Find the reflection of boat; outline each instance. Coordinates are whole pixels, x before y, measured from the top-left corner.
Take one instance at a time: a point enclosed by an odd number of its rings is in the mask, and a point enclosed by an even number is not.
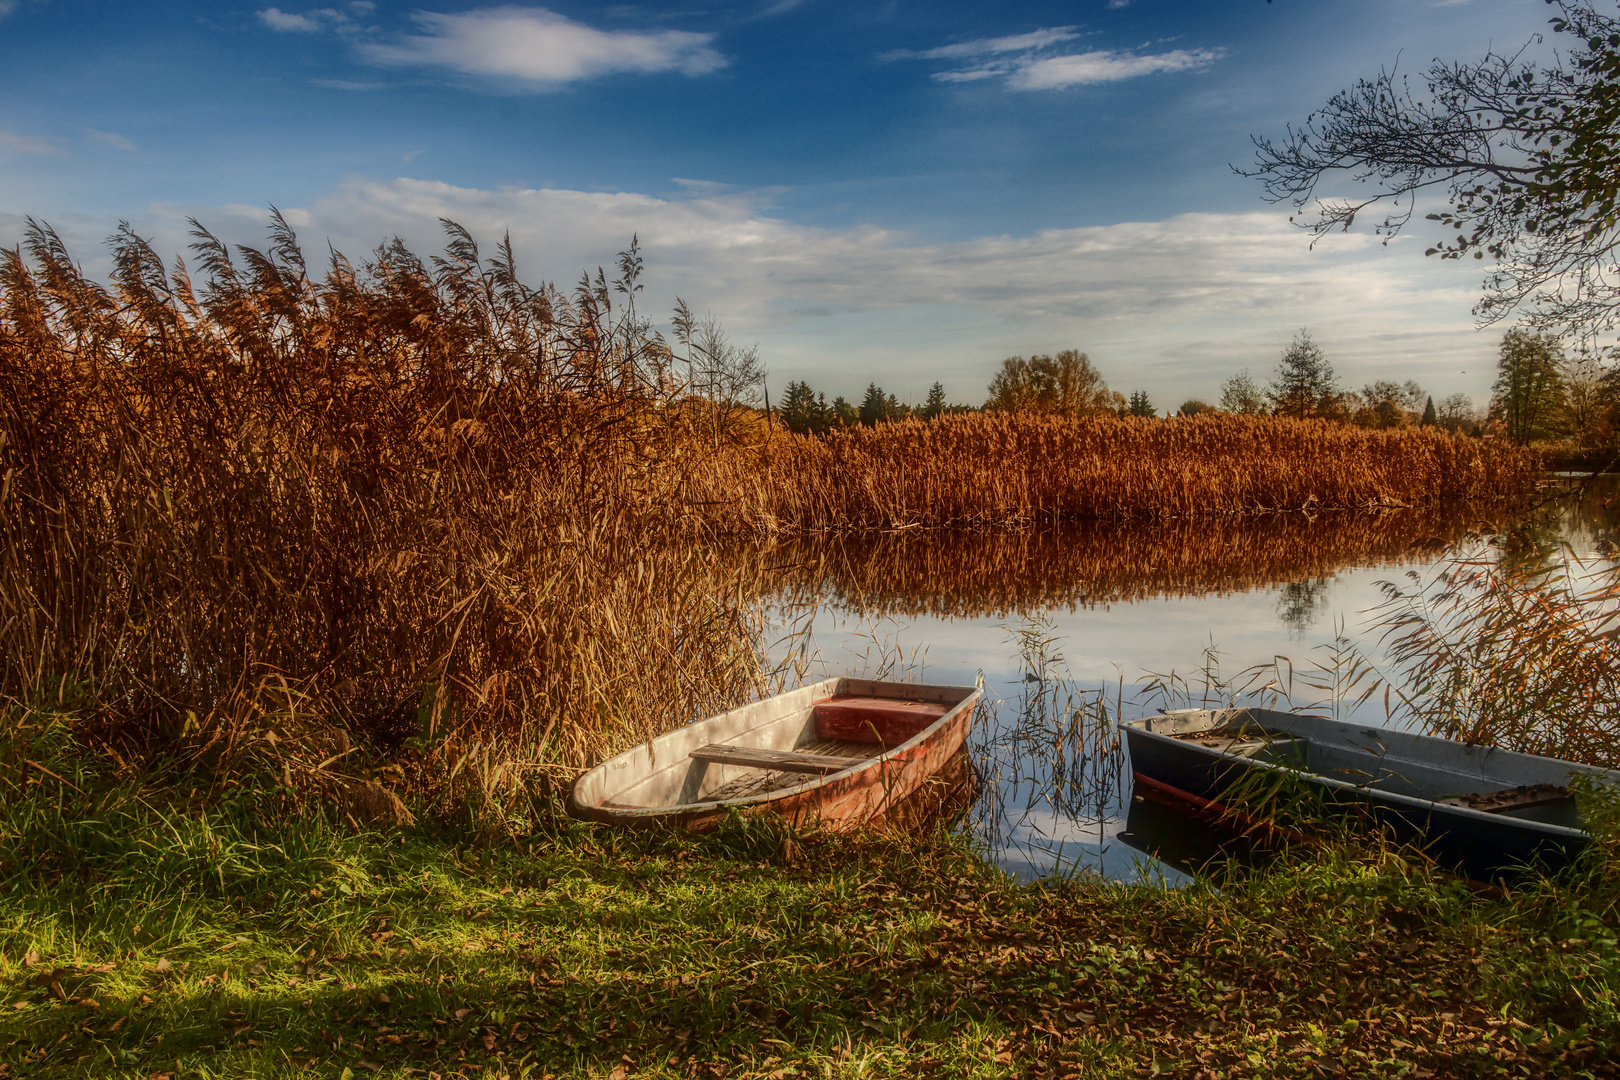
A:
[[[1240,836],[1187,812],[1171,800],[1146,797],[1139,791],[1130,800],[1123,829],[1117,833],[1119,840],[1136,851],[1150,856],[1176,871],[1190,877],[1205,873],[1210,866],[1232,858],[1245,863],[1257,853],[1249,837]]]
[[[797,823],[847,827],[892,815],[909,816],[918,802],[927,803],[932,779],[939,778],[941,802],[950,803],[955,787],[944,768],[961,751],[981,691],[973,688],[833,678],[742,707],[658,737],[588,771],[576,781],[569,804],[572,814],[597,821],[624,824],[677,823],[693,830],[713,827],[732,810],[769,810]]]
[[[1122,724],[1131,756],[1136,792],[1195,811],[1199,807],[1226,815],[1248,831],[1267,826],[1242,814],[1243,785],[1267,777],[1298,776],[1339,807],[1363,807],[1403,839],[1421,842],[1437,860],[1485,881],[1536,858],[1552,866],[1566,863],[1589,841],[1568,786],[1575,775],[1586,774],[1620,785],[1620,773],[1482,746],[1291,713],[1257,709],[1175,711]]]

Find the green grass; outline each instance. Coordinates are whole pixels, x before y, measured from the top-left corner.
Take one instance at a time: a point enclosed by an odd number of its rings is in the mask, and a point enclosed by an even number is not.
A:
[[[767,826],[738,824],[712,837],[619,833],[550,816],[522,837],[447,828],[361,833],[274,810],[287,795],[271,787],[205,803],[184,771],[121,777],[94,767],[48,724],[11,747],[0,776],[0,1077],[161,1076],[785,1077],[1254,1075],[1258,1076],[1603,1075],[1620,1034],[1620,965],[1606,862],[1560,881],[1529,881],[1504,899],[1483,899],[1398,851],[1330,846],[1183,890],[1084,879],[1018,886],[954,838],[786,837]]]

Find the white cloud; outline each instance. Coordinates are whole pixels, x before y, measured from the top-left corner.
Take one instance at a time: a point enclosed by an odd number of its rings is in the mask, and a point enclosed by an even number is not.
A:
[[[59,148],[47,141],[7,131],[0,130],[0,151],[8,150],[14,153],[33,155],[52,156],[62,153]]]
[[[727,59],[710,47],[714,34],[671,30],[651,32],[597,30],[542,8],[498,7],[456,14],[420,13],[414,17],[425,32],[391,45],[373,43],[360,46],[361,55],[377,64],[443,67],[467,75],[518,80],[539,85],[556,85],[608,74],[675,72],[696,76],[725,67]]]
[[[323,20],[321,16],[327,12],[314,12],[307,14],[285,12],[273,7],[256,12],[261,21],[273,29],[283,32],[314,32],[321,29]],[[329,14],[335,15],[336,11]]]
[[[395,234],[426,256],[444,243],[440,217],[462,222],[490,249],[509,229],[526,281],[554,280],[565,288],[639,236],[648,263],[643,309],[655,314],[678,294],[699,310],[713,310],[742,342],[759,341],[777,382],[802,378],[831,395],[857,395],[872,378],[909,400],[921,398],[936,378],[959,400],[976,400],[1002,357],[1074,347],[1087,350],[1111,385],[1145,389],[1161,404],[1217,394],[1220,381],[1245,366],[1263,378],[1299,326],[1310,325],[1346,384],[1414,377],[1438,398],[1458,389],[1484,399],[1500,331],[1475,331],[1469,310],[1478,292],[1480,268],[1422,258],[1419,238],[1384,247],[1367,235],[1333,235],[1316,247],[1280,213],[1188,214],[1157,221],[1051,229],[1024,236],[989,236],[928,244],[881,227],[817,228],[775,217],[762,195],[686,183],[690,198],[550,189],[474,189],[426,180],[354,181],[286,213],[310,253],[323,252],[327,241],[358,260]],[[186,217],[192,214],[228,241],[263,245],[266,212],[254,207],[156,206],[136,225],[163,253],[187,252]],[[93,272],[104,273],[103,223],[56,222]],[[0,215],[0,246],[20,238]]]
[[[1052,47],[1082,36],[1075,26],[1039,29],[1025,34],[981,39],[919,51],[904,50],[882,54],[879,59],[972,60],[971,66],[933,73],[933,80],[958,84],[1003,77],[1009,90],[1041,90],[1116,81],[1164,72],[1188,71],[1206,66],[1225,55],[1222,49],[1176,50],[1155,54],[1121,51],[1098,50],[1074,54],[1053,54]]]
[[[932,76],[936,81],[959,83],[971,82],[1000,76],[1006,74],[1005,68],[977,68],[938,73]]]
[[[998,53],[1030,51],[1077,38],[1080,34],[1075,26],[1044,28],[1025,34],[980,39],[919,51],[899,50],[883,54],[879,59],[949,59],[984,56]]]
[[[359,29],[354,18],[369,16],[376,6],[366,0],[356,0],[345,5],[347,10],[331,7],[310,10],[300,13],[288,12],[272,7],[257,12],[259,19],[266,25],[279,32],[309,33],[330,29],[343,33],[353,33]]]
[[[389,83],[377,81],[363,81],[323,78],[310,79],[311,84],[319,87],[349,92],[367,92],[385,89],[389,88]]]
[[[1037,90],[1122,80],[1162,72],[1188,71],[1206,66],[1224,55],[1220,50],[1175,50],[1167,53],[1144,55],[1104,51],[1039,58],[1022,65],[1009,76],[1007,86],[1014,90]]]
[[[122,151],[133,152],[138,149],[135,143],[127,137],[114,133],[91,129],[87,129],[86,136],[92,140]]]

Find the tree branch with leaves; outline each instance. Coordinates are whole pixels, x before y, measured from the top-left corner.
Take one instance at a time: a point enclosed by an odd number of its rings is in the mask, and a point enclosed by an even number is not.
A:
[[[1390,69],[1340,92],[1279,141],[1257,136],[1255,164],[1234,171],[1261,181],[1269,201],[1293,203],[1296,221],[1316,236],[1347,230],[1379,208],[1385,211],[1372,230],[1386,239],[1401,232],[1431,196],[1445,204],[1424,216],[1446,232],[1426,253],[1448,259],[1492,259],[1475,312],[1483,324],[1516,314],[1531,326],[1574,335],[1588,345],[1613,349],[1612,335],[1620,321],[1620,20],[1598,9],[1591,0],[1546,0],[1557,12],[1550,25],[1562,49],[1540,59],[1540,34],[1514,53],[1489,52],[1474,63],[1435,61],[1416,82]],[[1318,195],[1324,185],[1345,177],[1360,191],[1355,197]]]

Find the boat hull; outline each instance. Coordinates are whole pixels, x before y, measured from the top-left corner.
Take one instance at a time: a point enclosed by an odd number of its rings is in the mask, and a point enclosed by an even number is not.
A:
[[[1565,789],[1576,774],[1589,774],[1620,785],[1620,774],[1562,761],[1297,714],[1257,710],[1189,710],[1122,724],[1140,794],[1173,801],[1176,792],[1237,810],[1234,788],[1266,770],[1286,770],[1325,797],[1326,804],[1369,816],[1404,841],[1420,843],[1437,862],[1482,882],[1513,874],[1534,861],[1553,869],[1571,862],[1589,842],[1572,801],[1511,813],[1492,813],[1452,804],[1441,799],[1522,786],[1553,785]],[[1191,742],[1201,726],[1212,732],[1246,724],[1288,737],[1271,761]],[[1253,831],[1254,823],[1235,813],[1230,820],[1241,831]]]
[[[950,765],[963,748],[981,691],[971,687],[944,687],[850,679],[830,679],[672,732],[600,765],[579,778],[570,795],[569,812],[576,817],[609,824],[641,826],[675,826],[693,831],[711,831],[733,813],[778,815],[794,826],[846,829],[883,821],[892,815],[910,820],[916,806],[932,804],[930,786],[941,787],[939,801],[949,803],[960,783]],[[898,745],[853,763],[850,769],[785,788],[740,798],[699,799],[708,768],[685,763],[699,746],[729,740],[748,746],[765,740],[752,733],[795,724],[800,713],[833,696],[849,694],[933,701],[947,708],[942,716]],[[641,806],[614,794],[652,789]],[[668,780],[656,780],[661,761]],[[679,785],[682,795],[662,795]]]

